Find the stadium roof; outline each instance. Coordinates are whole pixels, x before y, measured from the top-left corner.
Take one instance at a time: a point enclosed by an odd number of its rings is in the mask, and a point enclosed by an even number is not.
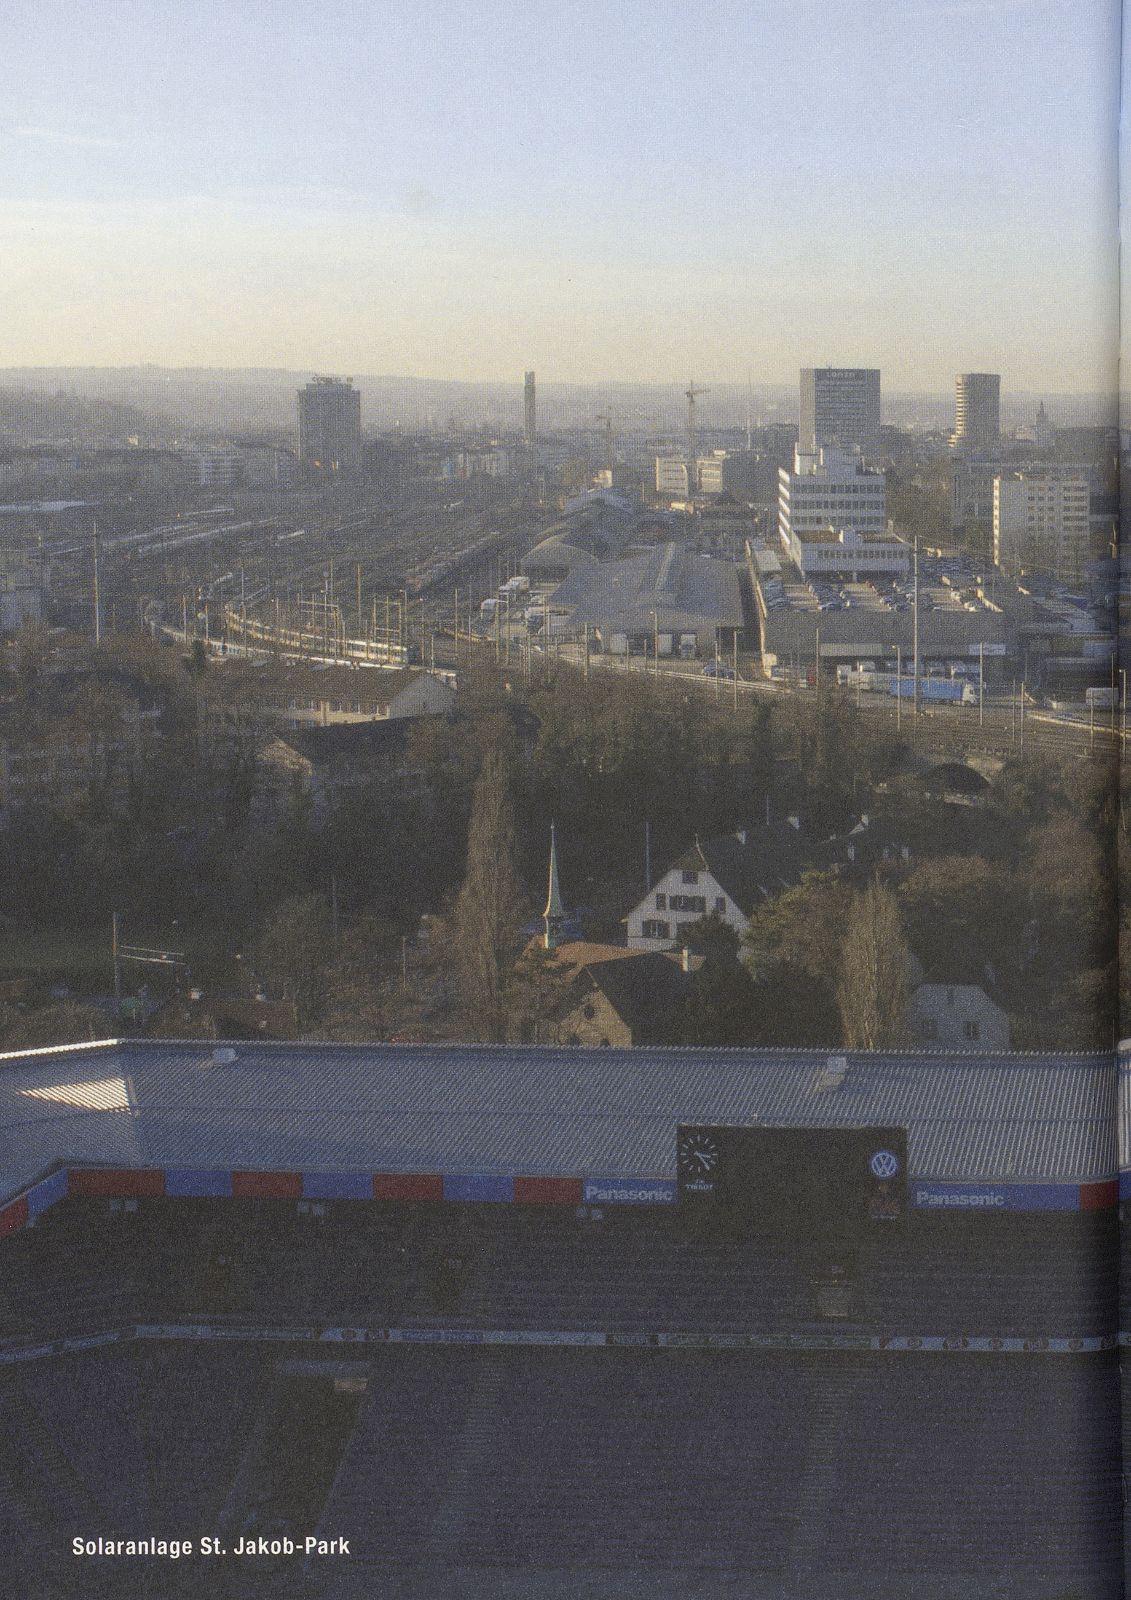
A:
[[[1119,1167],[1121,1172],[1131,1172],[1131,1040],[1123,1040],[1119,1046],[1119,1102],[1118,1113]]]
[[[854,1053],[832,1059],[827,1051],[357,1045],[171,1042],[152,1040],[85,1045],[0,1057],[0,1197],[19,1192],[56,1164],[216,1169],[651,1177],[674,1177],[674,1129],[677,1123],[906,1126],[912,1176],[957,1182],[1093,1182],[1116,1173],[1116,1069],[1113,1055]],[[829,1061],[848,1061],[840,1085]]]

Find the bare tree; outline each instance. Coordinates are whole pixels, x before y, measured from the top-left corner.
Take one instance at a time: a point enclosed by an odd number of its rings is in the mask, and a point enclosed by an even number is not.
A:
[[[844,1045],[851,1049],[885,1049],[906,1044],[912,980],[910,953],[903,934],[897,900],[892,890],[875,878],[866,889],[855,895],[845,923],[836,996],[841,1019]]]
[[[455,953],[467,1017],[480,1038],[497,1043],[506,1037],[508,995],[518,945],[522,902],[515,864],[515,827],[510,765],[501,750],[495,748],[487,753],[474,791],[469,829],[466,874],[455,908],[454,925]]]
[[[253,965],[256,972],[279,997],[292,1003],[299,1026],[303,1027],[317,1016],[323,999],[332,943],[329,909],[323,896],[309,893],[289,897],[276,908],[254,948]]]

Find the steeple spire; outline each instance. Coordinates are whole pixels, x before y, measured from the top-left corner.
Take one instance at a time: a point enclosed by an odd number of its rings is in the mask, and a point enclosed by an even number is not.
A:
[[[555,949],[562,941],[565,921],[565,911],[561,896],[559,884],[556,844],[556,827],[552,821],[549,868],[548,895],[543,918],[545,927],[544,945],[547,950]]]

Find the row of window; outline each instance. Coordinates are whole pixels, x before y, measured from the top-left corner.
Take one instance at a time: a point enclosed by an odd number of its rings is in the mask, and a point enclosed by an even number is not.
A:
[[[707,911],[707,897],[700,895],[668,895],[658,892],[655,897],[655,910],[660,911],[667,910],[689,912],[705,915]],[[719,896],[714,899],[713,909],[715,914],[722,915],[726,909],[726,901],[724,896]]]
[[[815,503],[849,509],[873,510],[882,511],[885,507],[885,497],[881,494],[862,495],[857,498],[851,498],[841,489],[830,492],[823,486],[816,488],[797,488],[789,498],[793,504],[803,504],[807,510]]]
[[[661,919],[643,919],[640,936],[647,939],[670,940],[673,936],[673,925],[669,920]],[[690,920],[675,923],[675,936],[679,937],[685,930],[694,926],[694,922]]]
[[[363,702],[327,701],[323,699],[303,699],[291,698],[288,709],[293,712],[302,712],[307,711],[319,713],[325,708],[331,713],[347,713],[371,715],[378,718],[384,709],[378,702]]]

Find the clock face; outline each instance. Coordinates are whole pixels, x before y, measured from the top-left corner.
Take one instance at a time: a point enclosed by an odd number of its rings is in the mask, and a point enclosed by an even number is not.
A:
[[[692,1176],[704,1177],[713,1173],[718,1161],[718,1148],[715,1140],[709,1133],[691,1132],[683,1135],[680,1141],[678,1152],[679,1165],[682,1171]]]

